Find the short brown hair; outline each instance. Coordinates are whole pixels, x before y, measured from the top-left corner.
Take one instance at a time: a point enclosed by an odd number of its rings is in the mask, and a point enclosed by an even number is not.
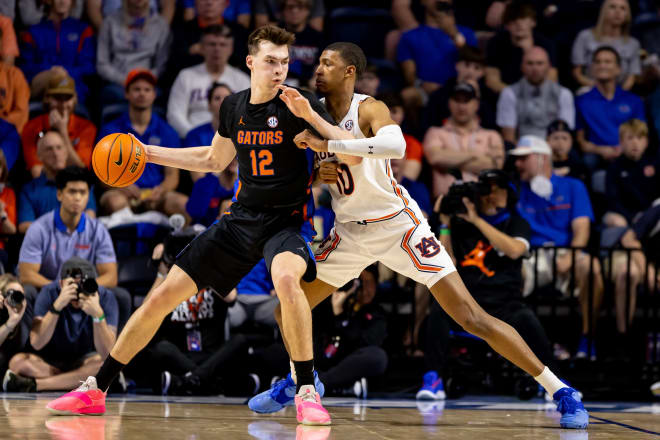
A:
[[[253,31],[248,38],[248,54],[253,55],[259,51],[259,44],[263,41],[268,41],[278,46],[285,45],[289,47],[295,42],[295,35],[279,27],[272,25],[265,25]]]
[[[622,123],[619,127],[619,138],[622,139],[625,133],[629,133],[634,136],[641,137],[648,137],[648,127],[646,123],[638,119],[632,119]]]
[[[515,0],[508,4],[504,12],[502,20],[503,24],[505,25],[519,19],[530,18],[536,22],[537,17],[536,10],[533,5],[526,0]]]

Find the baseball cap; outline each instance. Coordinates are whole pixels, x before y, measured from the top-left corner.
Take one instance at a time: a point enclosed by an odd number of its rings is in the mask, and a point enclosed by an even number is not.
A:
[[[471,84],[463,82],[465,83],[457,83],[452,90],[450,97],[454,98],[459,95],[465,96],[468,100],[477,99],[477,91]]]
[[[572,131],[568,124],[563,120],[561,119],[556,119],[547,126],[547,136],[549,136],[554,133],[557,132],[567,132],[572,134]]]
[[[535,153],[549,156],[552,155],[551,148],[545,140],[539,137],[531,135],[525,135],[520,138],[516,147],[508,152],[509,155],[520,156],[524,156]]]
[[[125,81],[125,89],[128,89],[130,85],[134,82],[139,79],[143,79],[151,83],[155,87],[157,83],[157,78],[152,72],[147,69],[132,69],[128,74]]]
[[[45,94],[48,95],[53,95],[57,94],[62,95],[75,95],[75,81],[68,74],[58,73],[52,73],[49,77],[48,85]]]
[[[60,273],[60,278],[65,278],[69,274],[72,269],[78,269],[82,272],[83,276],[90,278],[96,278],[96,271],[93,265],[88,261],[79,257],[74,256],[65,262],[62,266]]]

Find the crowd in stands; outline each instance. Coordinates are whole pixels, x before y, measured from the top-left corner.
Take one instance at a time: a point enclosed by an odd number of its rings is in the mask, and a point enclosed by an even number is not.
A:
[[[0,367],[5,391],[66,390],[96,371],[137,304],[168,274],[176,246],[219,219],[231,202],[238,175],[236,160],[220,173],[194,173],[148,163],[139,181],[125,188],[109,188],[93,178],[90,167],[94,144],[109,133],[130,133],[143,143],[176,148],[209,145],[221,122],[219,109],[226,96],[250,87],[246,41],[251,30],[270,22],[294,33],[287,84],[315,91],[315,71],[321,51],[330,43],[343,40],[376,49],[356,88],[385,102],[406,136],[406,157],[391,161],[394,176],[420,205],[480,306],[515,327],[547,366],[567,357],[602,360],[600,334],[615,334],[618,347],[630,346],[640,297],[659,292],[660,276],[660,7],[659,0],[473,0],[401,0],[353,2],[338,0],[5,0],[0,5],[0,267]],[[206,289],[182,303],[168,316],[156,337],[126,374],[142,386],[163,394],[252,394],[289,369],[273,315],[278,302],[263,261],[225,299]],[[316,313],[315,354],[319,376],[330,391],[352,390],[366,397],[366,378],[384,375],[393,346],[410,356],[424,355],[427,369],[418,398],[442,400],[450,346],[451,322],[425,288],[377,266],[366,268],[355,282],[343,287]],[[577,304],[580,332],[560,342],[544,327],[528,301],[544,289]],[[413,292],[414,312],[403,330],[394,327],[393,312],[378,297],[392,290]],[[334,222],[327,189],[315,187],[317,240],[322,240]],[[601,317],[612,302],[616,328],[603,328]],[[147,286],[130,284],[138,271]],[[141,365],[159,372],[146,378]],[[148,242],[148,250],[130,242]]]

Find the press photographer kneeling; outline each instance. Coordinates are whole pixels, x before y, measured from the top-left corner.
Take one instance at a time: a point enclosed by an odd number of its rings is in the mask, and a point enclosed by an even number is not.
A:
[[[31,308],[26,300],[23,287],[13,275],[9,274],[2,274],[0,279],[0,370],[3,374],[8,367],[9,361],[15,354],[25,350],[27,344],[33,312]]]
[[[516,189],[502,170],[484,170],[479,176],[479,182],[456,183],[451,187],[447,195],[438,199],[433,210],[440,240],[452,257],[465,284],[477,302],[489,313],[514,327],[521,335],[545,365],[553,366],[551,346],[543,328],[535,314],[522,301],[522,259],[529,249],[530,225],[515,211]],[[439,377],[446,365],[451,320],[436,302],[432,302],[427,331],[428,335],[426,354],[428,378]],[[433,391],[424,386],[416,396],[421,399],[444,399],[444,391],[441,386]]]

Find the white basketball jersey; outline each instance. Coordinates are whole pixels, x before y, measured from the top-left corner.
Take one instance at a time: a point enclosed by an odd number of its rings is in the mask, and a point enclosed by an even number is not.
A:
[[[375,222],[389,219],[397,215],[411,203],[415,205],[405,188],[397,184],[393,176],[389,159],[377,159],[363,158],[360,164],[349,166],[345,164],[340,165],[343,172],[339,175],[339,181],[333,185],[328,185],[332,198],[332,208],[336,216],[336,222],[343,223],[357,221]],[[359,126],[358,120],[359,104],[371,96],[355,93],[348,111],[338,126],[351,132],[355,138],[366,138]],[[338,161],[334,153],[316,152],[315,157],[315,162],[320,163],[326,161]]]

